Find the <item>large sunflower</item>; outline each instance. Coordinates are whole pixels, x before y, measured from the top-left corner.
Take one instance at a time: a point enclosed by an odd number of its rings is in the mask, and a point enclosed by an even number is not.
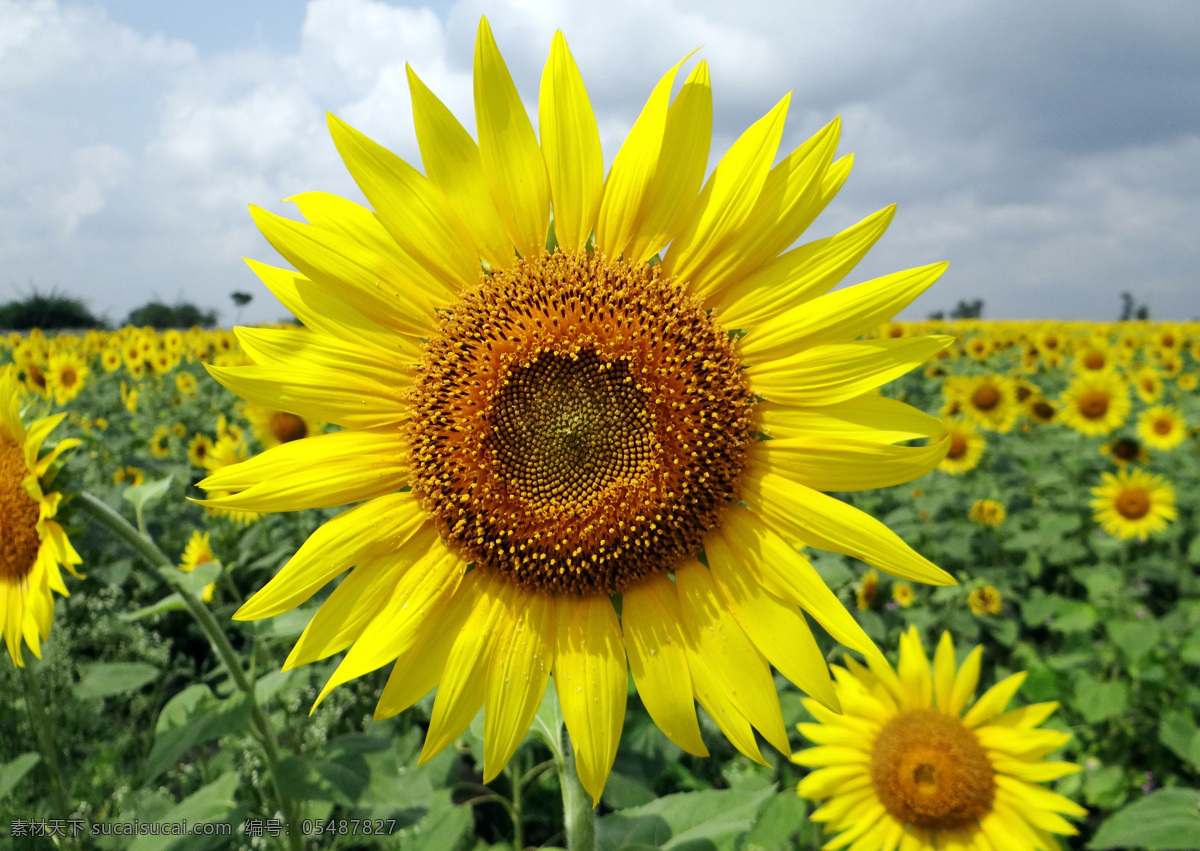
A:
[[[251,401],[341,426],[343,430],[286,443],[202,481],[221,508],[270,512],[364,502],[326,523],[235,616],[258,620],[294,608],[343,571],[354,568],[317,612],[286,663],[294,667],[350,648],[318,699],[342,682],[394,662],[375,714],[393,716],[438,686],[423,758],[456,738],[484,705],[484,780],[493,779],[520,744],[552,673],[584,786],[598,799],[614,758],[624,714],[628,664],[646,709],[670,739],[691,753],[704,754],[693,698],[748,757],[762,761],[752,728],[782,751],[788,744],[768,662],[822,703],[837,707],[829,673],[803,612],[849,648],[879,653],[795,546],[799,542],[854,556],[901,577],[939,584],[954,581],[876,520],[820,492],[889,487],[935,468],[949,445],[939,420],[870,392],[948,346],[949,337],[856,341],[913,300],[943,272],[944,263],[915,269],[830,293],[886,228],[891,207],[834,236],[787,250],[832,197],[848,174],[850,159],[834,159],[836,120],[773,167],[788,98],[745,132],[704,182],[712,126],[708,66],[700,62],[671,102],[678,64],[662,77],[605,177],[597,124],[563,35],[555,35],[541,84],[539,143],[485,19],[479,29],[475,59],[476,142],[410,70],[413,113],[426,176],[333,116],[333,141],[375,212],[321,192],[294,198],[310,225],[252,211],[266,238],[301,272],[250,264],[308,329],[238,329],[250,366],[210,369],[219,380]]]
[[[901,636],[898,667],[869,658],[869,669],[848,659],[846,668],[835,667],[836,689],[844,714],[838,715],[811,699],[802,701],[818,723],[799,724],[800,732],[817,745],[793,755],[793,762],[817,769],[799,781],[799,795],[824,802],[811,816],[836,836],[825,848],[851,847],[863,851],[957,849],[965,851],[1045,851],[1060,848],[1050,834],[1073,835],[1078,831],[1060,815],[1081,816],[1087,812],[1068,799],[1036,784],[1079,771],[1077,764],[1043,759],[1069,741],[1072,734],[1038,728],[1059,706],[1055,701],[1004,711],[1027,675],[1017,672],[993,686],[968,708],[979,680],[982,648],[976,646],[958,668],[950,633],[943,633],[931,666],[915,626]]]
[[[80,443],[77,439],[60,440],[47,454],[39,458],[43,442],[66,414],[62,413],[37,420],[26,428],[20,416],[20,385],[11,367],[0,370],[0,625],[7,648],[15,664],[23,667],[21,640],[40,658],[40,642],[48,637],[53,617],[53,590],[67,597],[59,566],[78,576],[73,566],[82,562],[60,525],[54,520],[62,494],[44,491],[41,481],[60,454]]]

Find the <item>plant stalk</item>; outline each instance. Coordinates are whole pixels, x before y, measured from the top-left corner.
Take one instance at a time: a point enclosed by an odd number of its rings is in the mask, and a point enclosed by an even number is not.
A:
[[[578,775],[575,757],[569,735],[564,726],[563,739],[563,758],[560,767],[560,784],[562,792],[564,812],[564,825],[568,851],[595,851],[595,812],[591,797],[584,788]]]
[[[48,770],[54,795],[60,811],[57,816],[64,819],[70,816],[72,809],[63,779],[49,715],[34,673],[26,665],[18,668],[21,673],[26,699],[26,706],[41,747],[42,755]]]

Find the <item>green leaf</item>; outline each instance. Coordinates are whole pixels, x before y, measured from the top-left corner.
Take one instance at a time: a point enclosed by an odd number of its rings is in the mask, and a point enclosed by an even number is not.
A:
[[[1160,636],[1157,624],[1150,620],[1145,621],[1124,621],[1108,624],[1107,630],[1114,643],[1121,651],[1129,662],[1137,662],[1147,655],[1158,643]]]
[[[1062,603],[1058,608],[1056,614],[1050,624],[1051,629],[1065,633],[1085,631],[1090,630],[1098,620],[1098,614],[1095,607],[1085,602],[1070,600]]]
[[[189,593],[195,596],[200,594],[205,586],[217,579],[223,569],[220,561],[210,561],[196,566],[192,571],[184,571],[174,567],[163,566],[158,569],[160,574],[164,576],[173,586],[182,588],[184,592]]]
[[[168,474],[165,478],[147,482],[141,485],[126,488],[123,494],[124,499],[131,503],[140,516],[145,506],[149,505],[165,496],[168,491],[172,481],[172,475]]]
[[[1174,710],[1164,714],[1158,726],[1159,740],[1181,759],[1200,770],[1200,754],[1195,749],[1200,731],[1190,711],[1184,710]]]
[[[126,621],[134,621],[176,610],[184,609],[185,605],[181,595],[177,593],[172,593],[155,603],[130,613],[123,613],[119,615],[120,619]]]
[[[599,819],[597,823],[596,847],[601,851],[627,850],[640,845],[668,849],[683,848],[690,843],[720,851],[733,851],[738,837],[749,830],[763,804],[777,793],[773,785],[761,790],[709,790],[668,795],[643,806],[617,811]]]
[[[160,715],[153,748],[145,761],[143,783],[149,783],[165,770],[176,764],[187,751],[199,745],[239,731],[244,727],[249,716],[249,705],[240,694],[220,702],[210,694],[206,695],[199,691],[208,687],[194,684],[167,703]]]
[[[1110,809],[1120,804],[1124,797],[1127,786],[1124,769],[1118,765],[1109,765],[1094,770],[1088,771],[1083,780],[1083,788],[1086,801],[1089,805],[1102,809]]]
[[[1104,821],[1087,847],[1091,849],[1149,849],[1153,851],[1183,851],[1200,848],[1200,791],[1186,788],[1170,788],[1158,790],[1118,811]]]
[[[1093,724],[1114,717],[1127,709],[1129,704],[1129,687],[1124,681],[1099,681],[1088,675],[1082,675],[1076,681],[1075,694],[1072,703],[1073,708],[1082,715],[1088,723]]]
[[[795,844],[793,840],[803,830],[812,826],[806,818],[808,807],[807,802],[798,796],[792,788],[774,796],[761,811],[753,827],[746,835],[741,847],[741,851],[791,851],[792,848],[805,846]]]
[[[235,807],[234,794],[239,782],[238,773],[231,771],[223,774],[217,779],[186,798],[156,820],[161,823],[194,825],[200,823],[224,822]],[[177,845],[183,847],[192,843],[182,836],[147,836],[140,836],[128,846],[131,851],[164,851]],[[228,836],[234,836],[232,828]]]
[[[20,781],[41,759],[39,753],[32,752],[23,754],[8,762],[0,765],[0,801],[10,794]]]
[[[128,663],[92,663],[81,666],[81,681],[74,686],[74,695],[81,700],[106,697],[119,694],[135,692],[160,676],[159,668],[144,662],[130,662]]]
[[[473,822],[473,814],[471,808],[465,805],[456,805],[452,802],[449,792],[443,791],[438,794],[432,807],[422,819],[398,834],[401,838],[401,847],[408,851],[444,851],[455,848]]]

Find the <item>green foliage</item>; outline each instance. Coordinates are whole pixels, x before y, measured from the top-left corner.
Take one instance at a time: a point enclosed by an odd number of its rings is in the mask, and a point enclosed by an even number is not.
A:
[[[189,328],[195,326],[206,328],[214,327],[218,317],[217,311],[212,309],[204,310],[189,302],[180,301],[173,305],[168,305],[158,300],[153,300],[131,311],[125,324],[140,327],[149,326],[160,330],[170,328]]]

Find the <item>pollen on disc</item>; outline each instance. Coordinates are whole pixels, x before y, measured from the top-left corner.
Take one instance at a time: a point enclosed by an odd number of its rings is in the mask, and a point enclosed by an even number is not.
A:
[[[731,339],[673,282],[660,277],[656,268],[616,261],[594,253],[553,253],[517,262],[512,268],[490,273],[441,314],[411,392],[408,436],[413,460],[414,490],[436,520],[444,537],[479,565],[499,572],[529,590],[616,594],[642,576],[670,570],[699,549],[701,539],[736,497],[746,450],[755,433],[750,414],[753,400]]]

